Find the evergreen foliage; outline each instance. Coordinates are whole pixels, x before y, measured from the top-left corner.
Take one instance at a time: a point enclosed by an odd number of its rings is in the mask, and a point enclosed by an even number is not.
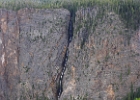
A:
[[[9,9],[18,10],[21,8],[25,8],[25,7],[29,8],[29,7],[42,9],[42,8],[44,9],[49,8],[47,9],[58,8],[65,8],[69,10],[75,14],[75,13],[78,8],[85,7],[94,6],[96,5],[102,7],[104,9],[105,6],[108,10],[116,11],[115,12],[120,15],[121,19],[123,20],[126,25],[127,28],[137,29],[139,27],[140,23],[140,16],[139,18],[140,12],[140,1],[138,0],[33,0],[35,1],[31,0],[1,0],[0,3],[0,7],[3,8]]]

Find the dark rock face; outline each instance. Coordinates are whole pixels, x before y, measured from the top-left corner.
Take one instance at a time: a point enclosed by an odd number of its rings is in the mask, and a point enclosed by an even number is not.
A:
[[[61,71],[62,67],[62,62],[64,61],[65,55],[68,51],[68,60],[66,64],[66,71],[62,80],[63,84],[63,91],[60,100],[72,98],[79,99],[87,98],[87,100],[121,100],[123,96],[130,91],[130,85],[133,84],[135,89],[140,86],[140,41],[140,31],[135,31],[126,29],[124,24],[120,20],[118,15],[113,12],[105,11],[103,17],[100,17],[100,8],[98,7],[79,9],[76,13],[75,21],[74,26],[73,38],[70,39],[68,34],[73,34],[68,32],[70,18],[70,11],[63,9],[53,9],[45,10],[33,9],[29,9],[25,8],[18,11],[13,11],[2,9],[0,9],[0,100],[34,100],[38,99],[45,100],[47,97],[51,100],[55,99],[56,93],[57,82],[55,81],[57,76]]]

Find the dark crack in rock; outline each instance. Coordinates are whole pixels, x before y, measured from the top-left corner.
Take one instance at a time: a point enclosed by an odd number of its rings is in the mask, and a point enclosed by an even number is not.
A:
[[[65,9],[39,9],[27,8],[21,9],[17,11],[13,11],[4,9],[0,9],[0,100],[34,100],[38,99],[43,100],[47,99],[54,100],[76,99],[80,100],[84,99],[89,100],[121,100],[126,94],[130,92],[130,87],[132,83],[135,91],[137,87],[140,87],[140,29],[136,31],[126,28],[124,24],[116,13],[95,6],[93,7],[81,8],[76,12],[74,17],[75,21],[72,20],[71,12]]]

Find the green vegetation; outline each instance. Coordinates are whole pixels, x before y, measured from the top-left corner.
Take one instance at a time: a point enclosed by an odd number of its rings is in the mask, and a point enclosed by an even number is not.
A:
[[[54,8],[65,8],[69,10],[74,13],[76,12],[76,10],[82,7],[84,8],[86,7],[93,6],[97,5],[104,8],[105,7],[108,9],[106,10],[114,11],[118,14],[119,14],[121,18],[124,22],[126,25],[126,27],[133,28],[133,29],[137,29],[140,24],[140,16],[139,18],[140,12],[140,1],[138,0],[38,0],[34,1],[30,0],[23,1],[25,0],[1,0],[0,3],[0,7],[3,8],[11,9],[15,10],[19,10],[20,8],[24,8],[26,7],[31,8],[38,8],[42,9],[49,8],[49,9]],[[104,10],[103,8],[102,10]]]
[[[140,100],[140,98],[136,98],[135,100]]]
[[[140,100],[140,88],[137,88],[135,92],[134,91],[132,82],[130,88],[130,93],[127,94],[126,97],[125,97],[121,100]]]

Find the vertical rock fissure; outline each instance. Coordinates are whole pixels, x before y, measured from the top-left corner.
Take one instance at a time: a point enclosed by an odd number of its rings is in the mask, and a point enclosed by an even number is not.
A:
[[[63,59],[60,73],[57,74],[56,83],[56,100],[58,100],[58,97],[59,99],[63,91],[63,84],[62,80],[63,82],[64,72],[65,74],[67,60],[68,60],[69,51],[68,47],[69,49],[69,45],[72,40],[73,34],[73,23],[74,13],[72,12],[70,12],[70,17],[68,29],[68,43],[67,41],[68,45],[67,43],[67,48]]]

